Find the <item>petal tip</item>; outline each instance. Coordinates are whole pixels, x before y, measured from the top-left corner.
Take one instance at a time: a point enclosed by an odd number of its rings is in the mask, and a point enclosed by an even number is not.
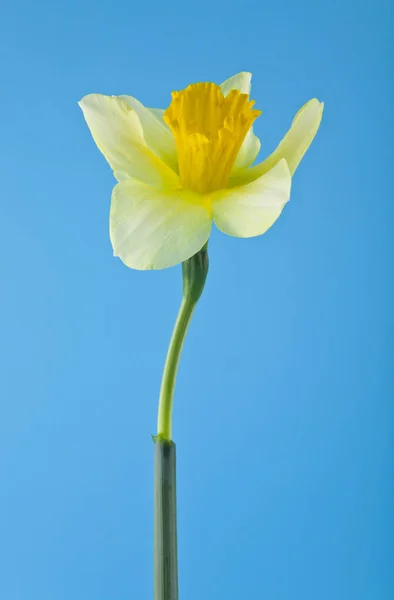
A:
[[[251,72],[247,71],[243,71],[239,74],[242,75],[245,79],[249,87],[251,86],[252,74]]]
[[[310,100],[310,103],[314,105],[322,112],[324,108],[324,102],[320,101],[318,98],[314,98]]]
[[[94,98],[98,96],[98,94],[91,93],[84,96],[79,100],[77,104],[78,104],[82,111],[85,112],[85,109],[89,109],[89,104]]]

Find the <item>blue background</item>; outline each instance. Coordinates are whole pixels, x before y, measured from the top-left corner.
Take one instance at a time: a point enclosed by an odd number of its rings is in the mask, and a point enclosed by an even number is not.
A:
[[[292,199],[277,224],[263,237],[242,241],[214,232],[210,245],[211,273],[186,343],[176,390],[174,435],[178,448],[180,587],[182,600],[254,599],[285,600],[388,600],[394,591],[392,489],[393,379],[388,367],[392,356],[392,293],[389,287],[392,207],[388,171],[392,164],[393,117],[389,73],[391,20],[388,0],[266,3],[252,2],[144,3],[72,0],[62,3],[18,1],[3,7],[0,26],[1,84],[1,318],[0,521],[0,597],[6,600],[146,600],[152,597],[152,441],[162,366],[180,298],[180,267],[160,272],[133,272],[113,258],[108,235],[108,212],[113,176],[91,139],[76,102],[86,93],[131,94],[150,106],[166,107],[172,90],[200,80],[220,81],[243,69],[253,71],[253,96],[264,113],[255,126],[265,156],[276,146],[298,108],[313,95],[326,102],[322,127],[294,178]]]

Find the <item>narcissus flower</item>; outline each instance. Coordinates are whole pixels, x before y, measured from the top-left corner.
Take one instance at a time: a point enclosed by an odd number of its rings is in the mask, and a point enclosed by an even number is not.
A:
[[[263,234],[278,218],[290,195],[291,177],[315,135],[320,124],[323,106],[317,99],[310,100],[296,114],[290,129],[274,152],[264,161],[251,167],[260,151],[260,142],[252,130],[253,123],[260,114],[250,99],[251,73],[242,72],[232,77],[219,86],[213,83],[192,84],[180,92],[173,92],[170,106],[165,110],[147,108],[131,96],[110,96],[91,94],[81,100],[80,105],[95,142],[108,161],[118,182],[113,191],[110,215],[110,235],[114,253],[128,266],[135,269],[161,269],[183,262],[198,252],[208,240],[213,222],[227,235],[246,238]]]

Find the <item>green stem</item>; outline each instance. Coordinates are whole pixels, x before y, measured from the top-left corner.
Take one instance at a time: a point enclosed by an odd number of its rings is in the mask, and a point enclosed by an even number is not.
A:
[[[182,264],[183,282],[183,296],[171,339],[166,359],[162,380],[159,403],[158,414],[158,428],[157,435],[159,438],[171,441],[172,437],[172,415],[173,399],[176,377],[181,353],[190,321],[197,303],[204,288],[209,266],[208,259],[207,246],[204,246],[198,253],[186,261]]]
[[[188,328],[195,306],[188,298],[183,297],[171,339],[168,351],[162,379],[158,413],[158,435],[161,439],[172,440],[172,415],[173,399],[176,377],[181,353]]]
[[[172,413],[174,389],[180,357],[187,330],[196,305],[200,297],[204,287],[208,271],[208,260],[207,247],[205,246],[198,253],[182,264],[183,282],[183,296],[178,316],[174,328],[168,351],[162,379],[158,413],[158,434],[154,437],[155,445],[154,484],[154,600],[178,600],[177,520],[176,511],[176,449],[172,437]]]

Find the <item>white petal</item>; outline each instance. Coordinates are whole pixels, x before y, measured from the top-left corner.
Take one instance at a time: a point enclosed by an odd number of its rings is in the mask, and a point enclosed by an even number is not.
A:
[[[280,159],[285,158],[288,164],[291,174],[293,175],[302,158],[309,147],[318,130],[322,117],[324,103],[320,103],[317,99],[312,99],[303,106],[297,113],[294,118],[290,129],[284,137],[274,152],[265,160],[261,163],[244,171],[235,173],[230,185],[242,184],[253,180],[270,170]]]
[[[141,123],[137,113],[123,98],[98,94],[90,94],[81,100],[80,105],[91,133],[97,145],[106,158],[114,172],[115,176],[120,180],[126,177],[133,177],[141,181],[158,185],[166,184],[175,185],[178,177],[168,166],[147,147]]]
[[[157,109],[151,109],[147,108],[136,99],[130,96],[120,96],[138,115],[141,125],[145,141],[148,147],[158,156],[171,168],[176,172],[178,168],[178,163],[176,146],[174,137],[171,131],[164,121],[163,118],[164,111]]]
[[[291,184],[291,176],[286,162],[283,158],[267,173],[253,182],[243,186],[231,188],[214,193],[211,197],[214,222],[220,230],[229,235],[244,238],[260,235],[270,228],[280,215],[284,206],[289,199]]]
[[[266,170],[272,167],[280,158],[285,158],[292,174],[293,174],[316,134],[321,122],[324,104],[319,102],[317,99],[312,99],[303,106],[297,113],[294,118],[290,129],[274,152],[264,161]]]
[[[142,270],[167,268],[182,262],[198,252],[209,238],[212,220],[210,211],[204,204],[201,196],[186,190],[161,190],[131,179],[116,184],[113,192],[110,219],[110,234],[115,256],[119,256],[124,263],[131,268]]]
[[[246,168],[252,165],[256,158],[260,150],[261,144],[259,139],[253,132],[253,128],[251,128],[246,136],[244,141],[237,156],[233,169],[233,171],[240,169]]]
[[[248,72],[242,72],[233,76],[226,80],[220,85],[223,95],[227,96],[231,90],[239,90],[241,93],[250,95],[251,85],[251,80],[252,74]]]

